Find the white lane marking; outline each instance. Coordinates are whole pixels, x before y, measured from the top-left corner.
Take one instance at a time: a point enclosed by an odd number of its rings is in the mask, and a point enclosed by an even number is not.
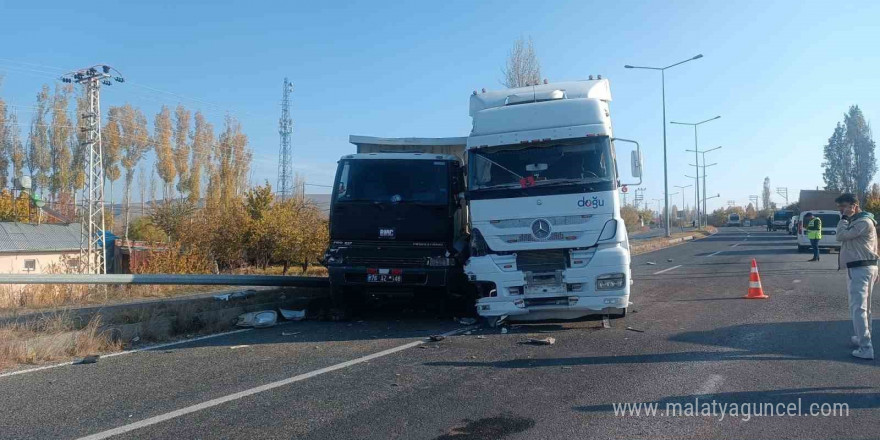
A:
[[[801,281],[800,279],[797,279],[793,280],[793,283],[800,283]]]
[[[731,245],[731,247],[735,247],[739,246],[740,243],[736,243],[736,244]]]
[[[250,347],[250,345],[244,344],[243,345],[239,345],[228,347],[231,349],[237,349]]]
[[[721,384],[723,381],[723,376],[716,374],[712,374],[701,386],[699,390],[697,391],[696,395],[706,395],[715,393],[719,389]]]
[[[317,376],[386,356],[424,344],[429,340],[426,338],[365,356],[306,373],[214,399],[136,422],[80,438],[77,440],[98,440],[129,432],[209,408],[301,381]],[[475,325],[443,333],[442,336],[451,336],[475,328]]]
[[[724,251],[717,251],[713,253],[706,256],[709,257],[714,256],[719,254],[723,252]]]
[[[140,348],[118,352],[100,355],[100,358],[108,358],[135,353],[143,351],[153,350],[208,339],[251,331],[254,329],[240,329],[237,330],[214,334],[166,343],[148,346]],[[0,374],[0,378],[34,372],[66,366],[72,365],[75,361],[61,363],[22,370]]]
[[[682,265],[677,265],[654,273],[653,275],[657,275],[682,267]]]

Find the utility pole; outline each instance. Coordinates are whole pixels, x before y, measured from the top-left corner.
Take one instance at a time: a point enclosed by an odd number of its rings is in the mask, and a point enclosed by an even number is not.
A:
[[[643,200],[644,202],[644,196],[645,188],[636,188],[635,193],[634,202],[636,210],[638,210],[639,205]]]
[[[61,81],[65,83],[75,83],[83,85],[88,104],[88,112],[79,116],[85,121],[82,131],[86,133],[85,148],[86,183],[82,209],[80,259],[80,272],[86,274],[106,274],[104,192],[104,179],[103,154],[101,136],[100,85],[112,86],[114,80],[122,84],[124,80],[119,71],[107,65],[97,65],[68,73],[62,76]],[[119,76],[112,76],[110,72],[116,72]]]
[[[671,121],[670,124],[692,126],[694,130],[694,144],[695,146],[693,150],[685,150],[688,152],[695,152],[695,163],[699,166],[699,153],[707,152],[712,150],[699,151],[698,136],[697,128],[701,125],[718,119],[722,116],[718,115],[718,116],[695,123],[679,122]],[[697,210],[698,213],[706,214],[706,207],[702,205],[702,212],[700,208],[699,183],[699,169],[697,166],[696,181],[695,179],[696,188]],[[702,228],[702,215],[697,216],[700,219],[699,224]],[[703,205],[705,205],[706,198],[704,193],[703,201]],[[708,216],[706,216],[706,222],[708,222]]]
[[[699,54],[691,58],[663,67],[638,66],[628,65],[623,66],[628,69],[640,69],[661,71],[661,81],[663,125],[663,139],[664,181],[664,194],[669,192],[668,181],[667,150],[666,121],[665,90],[665,71],[673,67],[695,60],[702,58],[703,54]],[[665,237],[671,237],[668,211],[669,209],[669,200],[667,195],[664,202],[665,220]]]
[[[281,102],[282,114],[279,123],[280,145],[279,156],[278,173],[277,192],[282,201],[294,195],[296,190],[293,186],[293,173],[292,154],[290,140],[292,129],[292,121],[290,115],[290,94],[294,88],[292,84],[285,76],[284,81],[282,103]]]
[[[788,197],[788,188],[786,187],[777,187],[776,190],[777,194],[783,197],[785,201],[785,207],[789,206]]]

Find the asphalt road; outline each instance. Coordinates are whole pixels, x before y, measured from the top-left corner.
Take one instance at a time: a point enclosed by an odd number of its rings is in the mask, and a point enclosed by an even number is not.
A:
[[[630,240],[634,241],[645,240],[649,239],[663,236],[666,231],[662,228],[654,228],[644,232],[629,235]],[[670,230],[671,233],[688,232],[695,231],[695,228],[689,227],[672,227]]]
[[[70,366],[0,378],[0,438],[103,438],[142,439],[182,438],[339,439],[659,439],[674,438],[715,439],[880,439],[880,373],[877,362],[851,358],[848,338],[852,334],[844,290],[845,272],[836,270],[836,255],[823,254],[821,263],[807,263],[808,255],[797,253],[793,237],[756,228],[723,228],[712,237],[635,257],[633,264],[635,284],[630,313],[604,329],[601,320],[521,325],[504,334],[498,329],[481,328],[437,342],[425,342],[424,336],[469,329],[455,322],[411,315],[389,320],[387,311],[351,323],[301,322],[104,359],[95,364]],[[769,416],[719,415],[720,405],[742,408],[768,404],[809,412],[811,405],[847,405],[847,416]],[[768,300],[744,300],[751,258],[757,260]],[[688,405],[715,402],[715,415],[664,416],[665,405]],[[614,415],[615,403],[659,403],[657,416]],[[551,336],[557,340],[553,346],[527,345],[524,340]]]

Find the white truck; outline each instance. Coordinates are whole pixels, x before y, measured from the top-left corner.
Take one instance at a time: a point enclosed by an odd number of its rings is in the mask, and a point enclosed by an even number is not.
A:
[[[471,239],[470,256],[464,268],[468,279],[478,287],[477,313],[493,323],[508,317],[519,320],[572,319],[593,314],[624,316],[628,307],[631,281],[630,254],[627,232],[620,213],[619,192],[621,185],[614,144],[632,142],[631,160],[632,176],[641,183],[642,158],[637,142],[613,138],[609,106],[611,95],[608,79],[552,83],[473,94],[470,99],[470,114],[473,120],[472,131],[467,139],[468,181],[467,198],[470,210]]]

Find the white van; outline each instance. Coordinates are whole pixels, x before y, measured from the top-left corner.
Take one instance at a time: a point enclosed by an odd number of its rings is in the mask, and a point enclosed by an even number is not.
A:
[[[807,213],[811,213],[821,219],[822,225],[822,237],[819,243],[819,248],[835,249],[840,250],[840,244],[836,239],[836,229],[841,218],[841,214],[837,211],[833,210],[814,210],[802,212],[799,216],[799,222],[797,238],[798,248],[799,252],[806,252],[812,247],[808,238],[807,223],[804,219]]]

